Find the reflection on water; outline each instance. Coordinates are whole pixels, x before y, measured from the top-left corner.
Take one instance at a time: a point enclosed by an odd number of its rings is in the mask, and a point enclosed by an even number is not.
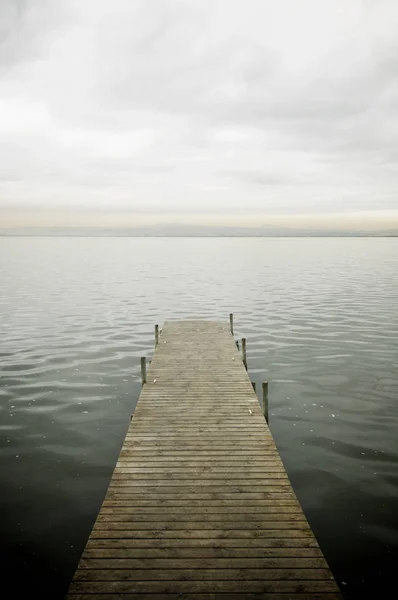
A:
[[[379,597],[392,579],[398,555],[397,477],[398,357],[397,345],[398,239],[238,239],[24,238],[0,238],[0,352],[1,376],[0,399],[0,513],[3,568],[12,580],[15,598],[24,590],[40,592],[55,600],[62,599],[104,495],[139,392],[139,356],[153,352],[153,324],[168,318],[198,317],[227,320],[229,311],[235,313],[235,332],[248,338],[249,373],[260,390],[263,379],[270,379],[270,425],[293,484],[311,524],[347,598]]]

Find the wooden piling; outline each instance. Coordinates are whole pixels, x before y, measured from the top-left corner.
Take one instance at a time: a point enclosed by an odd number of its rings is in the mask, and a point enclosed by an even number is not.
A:
[[[247,371],[247,361],[246,342],[246,338],[242,338],[241,343],[242,341],[242,358],[244,365]]]
[[[268,381],[264,382],[263,381],[262,388],[263,395],[262,393],[263,404],[262,409],[263,407],[263,413],[266,421],[268,424]]]
[[[234,330],[233,317],[233,313],[230,313],[229,317],[230,323],[230,330],[232,335],[234,335]]]
[[[155,348],[158,344],[159,340],[159,326],[157,323],[155,326]]]
[[[146,369],[146,357],[141,357],[141,381],[143,386],[145,384],[147,380]]]

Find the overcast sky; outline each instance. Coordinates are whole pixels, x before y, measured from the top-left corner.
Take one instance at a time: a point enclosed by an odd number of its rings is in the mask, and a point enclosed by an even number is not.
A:
[[[282,215],[286,218],[344,212],[347,218],[371,216],[375,223],[398,221],[398,1],[373,0],[143,0],[0,0],[0,204],[3,223],[18,209],[18,216],[43,215],[44,222],[54,208],[62,215],[79,210],[87,223],[112,212],[114,224],[127,213],[151,214],[153,220],[186,220],[194,215],[203,220],[265,223]]]

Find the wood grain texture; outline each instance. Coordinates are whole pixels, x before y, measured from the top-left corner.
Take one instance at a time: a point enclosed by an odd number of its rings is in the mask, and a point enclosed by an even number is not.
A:
[[[68,592],[68,600],[157,600],[183,597],[192,600],[249,600],[261,598],[272,600],[341,600],[341,595],[295,495],[232,335],[228,324],[198,321],[167,322],[158,338],[156,349],[105,498]]]

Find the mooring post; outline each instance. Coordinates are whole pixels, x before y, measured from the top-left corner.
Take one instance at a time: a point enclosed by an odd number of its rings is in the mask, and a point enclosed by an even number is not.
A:
[[[229,317],[230,321],[230,330],[232,335],[234,335],[233,318],[233,313],[230,313]]]
[[[256,382],[253,382],[252,380],[251,384],[252,382],[252,386],[255,393],[256,393]]]
[[[146,382],[146,357],[141,357],[141,375],[142,387]]]
[[[158,344],[159,340],[159,326],[157,323],[155,326],[155,348]]]
[[[264,416],[267,423],[268,423],[268,381],[262,383],[262,387],[263,411]]]
[[[244,365],[247,371],[247,362],[246,343],[246,338],[242,338],[241,343],[242,341],[242,358]]]

